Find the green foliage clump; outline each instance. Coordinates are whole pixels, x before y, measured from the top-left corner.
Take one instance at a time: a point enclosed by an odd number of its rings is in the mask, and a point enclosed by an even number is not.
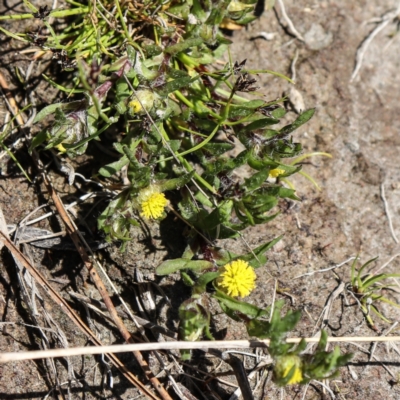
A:
[[[298,322],[301,315],[299,311],[290,311],[282,318],[280,314],[284,303],[281,301],[275,304],[270,322],[259,319],[251,319],[247,324],[248,334],[263,339],[270,339],[269,352],[275,361],[274,370],[274,378],[276,383],[281,386],[298,383],[305,384],[314,379],[329,379],[338,375],[338,369],[348,363],[353,356],[352,354],[347,354],[341,355],[339,347],[335,347],[331,352],[326,351],[327,339],[327,333],[322,330],[319,342],[313,354],[302,354],[306,347],[306,343],[304,339],[297,345],[286,343],[285,340],[287,333],[293,330]]]
[[[98,218],[98,227],[105,232],[107,240],[127,242],[131,239],[131,227],[140,225],[140,220],[161,220],[171,208],[190,226],[187,248],[181,258],[165,261],[155,269],[159,276],[179,272],[184,282],[192,288],[192,296],[181,305],[179,335],[182,340],[196,340],[204,334],[212,340],[209,328],[211,316],[205,301],[213,284],[212,296],[220,305],[222,310],[233,319],[246,322],[250,335],[271,338],[270,352],[276,360],[276,381],[280,384],[307,382],[311,379],[329,377],[350,358],[335,351],[325,353],[326,335],[322,333],[319,347],[312,357],[303,356],[304,342],[295,347],[284,343],[284,336],[297,324],[299,313],[289,313],[280,320],[280,302],[275,309],[270,323],[259,319],[268,312],[228,294],[236,293],[247,295],[254,287],[255,272],[251,269],[266,265],[265,254],[281,237],[275,239],[241,255],[217,247],[214,240],[238,237],[245,228],[270,221],[279,214],[274,209],[281,199],[299,200],[293,187],[287,188],[281,183],[301,171],[299,161],[311,155],[301,155],[303,146],[292,138],[295,131],[313,117],[314,109],[305,110],[293,121],[282,126],[281,121],[286,112],[282,105],[283,99],[264,100],[257,92],[257,74],[269,73],[291,81],[279,73],[266,70],[253,71],[246,68],[246,60],[227,63],[221,68],[214,61],[225,53],[230,43],[219,30],[220,26],[245,25],[254,19],[255,0],[179,1],[148,0],[143,3],[100,0],[86,5],[70,0],[71,9],[50,11],[45,7],[38,8],[24,0],[31,13],[7,16],[0,19],[39,18],[44,26],[36,32],[16,35],[2,29],[13,38],[30,43],[52,53],[64,71],[74,71],[69,86],[44,77],[54,86],[70,95],[80,95],[81,99],[48,105],[37,114],[34,124],[42,123],[51,115],[53,122],[33,138],[31,150],[57,150],[60,156],[75,157],[84,154],[92,140],[101,140],[105,132],[120,132],[113,146],[119,158],[98,170],[100,179],[118,181],[124,172],[125,183]],[[70,17],[67,27],[60,31],[51,20]],[[239,178],[238,169],[246,169],[248,178]],[[182,356],[187,360],[191,353],[185,352]]]
[[[372,329],[377,330],[370,313],[370,310],[381,319],[386,322],[391,322],[379,310],[376,303],[381,302],[389,304],[395,307],[400,308],[399,304],[382,295],[382,291],[386,291],[390,292],[395,285],[391,285],[383,281],[389,278],[399,278],[400,274],[392,273],[368,273],[364,275],[367,267],[377,259],[377,258],[372,259],[365,263],[357,271],[356,266],[359,259],[357,255],[351,267],[351,280],[346,289],[352,293],[364,315],[368,324]]]

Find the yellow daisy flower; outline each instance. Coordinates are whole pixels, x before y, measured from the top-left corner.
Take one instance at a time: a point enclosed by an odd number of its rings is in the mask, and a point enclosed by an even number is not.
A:
[[[302,367],[302,362],[300,357],[296,355],[286,355],[278,358],[274,369],[275,379],[282,379],[286,378],[293,367],[294,367],[294,371],[293,375],[287,383],[288,384],[295,384],[300,383],[303,379],[303,375],[301,365]]]
[[[161,217],[163,213],[165,208],[168,204],[168,200],[166,199],[164,194],[159,192],[156,187],[149,186],[148,188],[142,189],[138,196],[137,202],[139,206],[141,216],[147,219],[157,219]]]
[[[217,281],[218,286],[225,292],[229,295],[234,297],[239,296],[244,297],[250,294],[250,293],[255,287],[255,283],[256,275],[253,268],[245,261],[241,260],[235,260],[221,268],[221,274]]]
[[[277,168],[270,170],[269,175],[270,177],[275,178],[276,178],[281,175],[285,173],[286,171],[280,168]]]

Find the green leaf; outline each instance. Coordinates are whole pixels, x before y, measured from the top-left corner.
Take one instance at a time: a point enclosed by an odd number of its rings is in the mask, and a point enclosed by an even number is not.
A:
[[[271,323],[267,321],[262,320],[252,319],[246,325],[247,331],[249,336],[254,336],[260,339],[266,339],[270,338],[271,333],[270,332],[271,327]]]
[[[222,0],[217,3],[213,4],[212,8],[211,13],[206,22],[206,25],[216,26],[220,24],[222,21],[226,13],[227,8],[231,2],[231,0]]]
[[[205,218],[200,221],[199,220],[201,228],[207,231],[211,230],[217,226],[217,225],[226,223],[230,218],[232,211],[233,205],[233,201],[228,200],[220,203],[217,208],[216,208]]]
[[[220,275],[220,272],[216,271],[218,272],[207,272],[200,276],[195,285],[193,289],[193,294],[200,294],[206,291],[206,287],[208,283],[209,283],[215,279]]]
[[[255,112],[255,110],[267,104],[265,101],[261,100],[253,100],[239,105],[237,104],[231,104],[229,109],[228,118],[230,119],[248,116]]]
[[[262,118],[257,120],[250,123],[240,130],[240,133],[245,133],[254,131],[260,129],[264,128],[271,125],[279,123],[279,120],[274,118]]]
[[[279,119],[283,117],[286,114],[286,110],[282,107],[280,107],[276,109],[272,111],[271,112],[271,116],[272,114],[273,118]]]
[[[195,173],[195,171],[192,171],[188,173],[181,176],[180,177],[167,180],[168,181],[159,182],[160,189],[164,192],[165,191],[178,189],[184,186],[191,180]]]
[[[42,109],[36,116],[33,122],[34,124],[39,122],[45,118],[45,117],[54,113],[57,108],[61,107],[63,103],[55,103],[57,104],[52,104]]]
[[[282,239],[283,235],[282,235],[256,248],[251,252],[246,254],[247,255],[239,256],[236,257],[232,260],[240,259],[248,262],[253,268],[257,268],[263,266],[267,262],[267,258],[264,256],[264,252],[265,253],[270,249],[278,242]]]
[[[135,149],[132,149],[127,146],[128,145],[123,145],[122,149],[126,157],[129,161],[131,167],[133,167],[138,170],[141,169],[142,165],[138,162],[135,152],[136,153]]]
[[[209,339],[213,339],[209,331],[210,317],[210,313],[201,303],[201,297],[196,295],[182,303],[179,309],[179,314],[180,322],[178,332],[178,336],[180,340],[191,341],[197,341],[204,333]],[[190,359],[190,351],[185,350],[181,352],[182,358],[187,360]]]
[[[280,215],[280,212],[278,212],[272,215],[265,216],[261,215],[258,215],[254,217],[254,220],[256,224],[263,224],[263,223],[271,221],[279,215]]]
[[[214,263],[204,260],[190,260],[181,258],[181,259],[168,260],[161,263],[156,269],[156,274],[162,276],[170,274],[180,270],[186,270],[184,269],[192,270],[198,272],[211,269],[214,267]]]
[[[31,153],[34,148],[35,148],[46,141],[47,137],[47,133],[46,129],[44,129],[34,136],[30,147],[29,148],[29,152]]]
[[[51,104],[42,109],[36,116],[33,122],[35,124],[39,122],[49,115],[53,114],[55,113],[57,109],[59,109],[63,111],[68,111],[75,110],[82,106],[84,102],[80,101],[72,101],[74,102],[64,103],[59,103]]]
[[[380,257],[376,257],[372,259],[371,259],[364,264],[362,266],[358,272],[358,275],[360,278],[365,268],[367,267],[372,263],[378,259]],[[355,260],[356,263],[357,259],[357,257]]]
[[[168,94],[187,86],[192,82],[197,80],[199,78],[197,77],[193,78],[189,77],[181,77],[183,78],[175,79],[173,80],[168,82],[164,85],[162,90],[160,94],[162,96],[167,96]]]
[[[208,153],[211,155],[215,156],[219,156],[226,152],[227,152],[231,150],[235,147],[233,144],[229,143],[207,143],[206,145],[201,148],[201,151]]]
[[[229,296],[221,291],[217,289],[217,290],[213,297],[230,309],[237,312],[256,318],[265,314],[266,314],[266,310],[261,309],[251,304],[241,301],[235,299]]]
[[[251,196],[247,196],[242,200],[243,208],[250,209],[251,213],[255,213],[260,214],[270,210],[277,205],[278,201],[277,196],[270,195],[261,193],[257,193]]]
[[[129,163],[128,157],[124,156],[121,159],[115,162],[109,164],[101,168],[100,167],[99,174],[103,176],[108,178],[110,177],[119,171],[126,165]]]
[[[146,58],[152,58],[162,53],[162,48],[156,45],[142,45],[142,48],[146,54]]]
[[[365,280],[363,280],[362,287],[363,290],[365,290],[369,288],[372,285],[384,279],[391,278],[399,278],[400,276],[400,274],[381,274],[374,276],[375,275],[370,276]]]
[[[265,169],[254,174],[249,178],[245,180],[244,186],[245,186],[248,191],[251,191],[257,189],[265,182],[269,175],[270,170],[266,167]]]
[[[280,130],[280,134],[288,135],[289,134],[299,128],[299,127],[307,122],[311,119],[315,112],[315,108],[314,108],[307,110],[301,114],[299,116],[293,123],[288,125],[284,127]]]
[[[171,155],[171,151],[173,152],[177,152],[181,145],[182,141],[180,140],[169,140],[171,141],[167,141],[167,142],[169,146],[168,147],[162,142],[161,141],[157,144],[153,145],[154,144],[149,144],[145,142],[143,144],[143,149],[147,152],[157,157],[164,156],[169,156]]]
[[[249,158],[248,159],[248,165],[252,168],[256,170],[262,170],[266,167],[270,170],[278,167],[279,166],[279,162],[273,160],[268,158],[262,159],[254,154],[250,154]]]
[[[164,52],[173,55],[175,55],[183,51],[192,47],[201,45],[203,42],[203,40],[199,38],[194,38],[192,39],[188,39],[174,45],[165,48]]]
[[[240,166],[245,164],[247,160],[249,154],[247,150],[241,152],[237,157],[233,158],[228,158],[224,157],[218,158],[215,162],[211,163],[207,166],[207,174],[211,174],[215,175],[223,171],[228,172],[235,169]]]

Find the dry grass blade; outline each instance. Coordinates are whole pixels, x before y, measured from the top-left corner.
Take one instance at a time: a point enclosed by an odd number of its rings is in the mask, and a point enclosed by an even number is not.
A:
[[[263,348],[269,346],[270,340],[242,340],[220,341],[185,341],[163,342],[110,345],[99,347],[80,347],[64,349],[59,349],[43,351],[33,351],[14,353],[0,353],[0,363],[21,360],[82,355],[109,353],[126,353],[134,350],[139,351],[167,350],[188,349],[197,349],[206,350],[213,349],[250,348]],[[347,336],[345,337],[327,337],[327,343],[344,343],[367,342],[400,342],[400,336],[384,336],[354,337]],[[303,339],[308,343],[319,343],[320,337],[310,337],[308,338],[287,338],[286,343],[299,343]]]
[[[25,124],[24,120],[20,112],[17,104],[14,98],[4,77],[0,72],[0,85],[2,89],[3,89],[5,93],[5,97],[7,101],[7,104],[10,109],[10,110],[15,117],[19,125],[22,126]]]
[[[288,26],[288,27],[293,35],[299,40],[303,42],[304,42],[304,39],[302,35],[298,32],[293,23],[287,14],[286,11],[283,1],[284,0],[278,0],[279,5],[281,9],[282,15]]]
[[[134,343],[133,339],[130,333],[119,316],[107,290],[96,270],[94,265],[90,259],[83,243],[88,247],[83,238],[79,233],[66,211],[62,202],[52,185],[46,173],[39,167],[41,170],[45,185],[66,227],[71,239],[80,255],[85,266],[88,270],[91,277],[104,302],[111,317],[124,339],[129,343]],[[134,350],[133,354],[146,376],[164,400],[172,400],[168,393],[159,381],[154,375],[150,369],[148,364],[139,351]],[[40,166],[41,162],[35,153],[33,153],[37,165]]]
[[[102,343],[98,340],[94,334],[86,325],[68,304],[48,283],[46,279],[37,270],[15,246],[6,236],[3,232],[0,232],[0,239],[7,248],[23,267],[27,269],[32,276],[42,287],[53,300],[69,317],[82,332],[97,346],[102,346]],[[118,370],[135,386],[150,398],[155,400],[160,399],[149,391],[144,384],[139,381],[121,362],[114,354],[107,354],[107,356]],[[102,350],[98,354],[104,353]]]
[[[392,21],[397,17],[400,11],[400,5],[398,5],[396,9],[385,14],[381,19],[379,23],[373,30],[364,40],[359,47],[356,54],[356,61],[355,66],[353,72],[351,76],[350,82],[353,82],[357,76],[361,68],[363,62],[364,56],[369,46],[373,40],[378,34],[381,31]]]

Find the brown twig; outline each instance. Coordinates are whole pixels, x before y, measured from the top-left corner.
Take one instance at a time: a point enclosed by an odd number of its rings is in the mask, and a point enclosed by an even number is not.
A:
[[[52,185],[47,175],[41,170],[45,185],[60,215],[73,242],[82,259],[82,260],[103,300],[111,317],[124,339],[129,343],[134,343],[132,336],[119,316],[115,307],[109,295],[107,290],[88,255],[84,246],[83,247],[84,240],[81,236],[67,213],[61,200]],[[148,364],[139,351],[133,351],[134,356],[141,367],[146,376],[160,395],[165,400],[172,400],[168,393],[149,368]],[[38,166],[41,166],[40,161],[34,151],[33,155]]]
[[[17,104],[2,73],[0,71],[0,85],[3,90],[4,90],[6,99],[7,99],[7,104],[10,108],[10,112],[15,116],[17,121],[20,126],[23,126],[25,123],[22,116],[20,112]]]

